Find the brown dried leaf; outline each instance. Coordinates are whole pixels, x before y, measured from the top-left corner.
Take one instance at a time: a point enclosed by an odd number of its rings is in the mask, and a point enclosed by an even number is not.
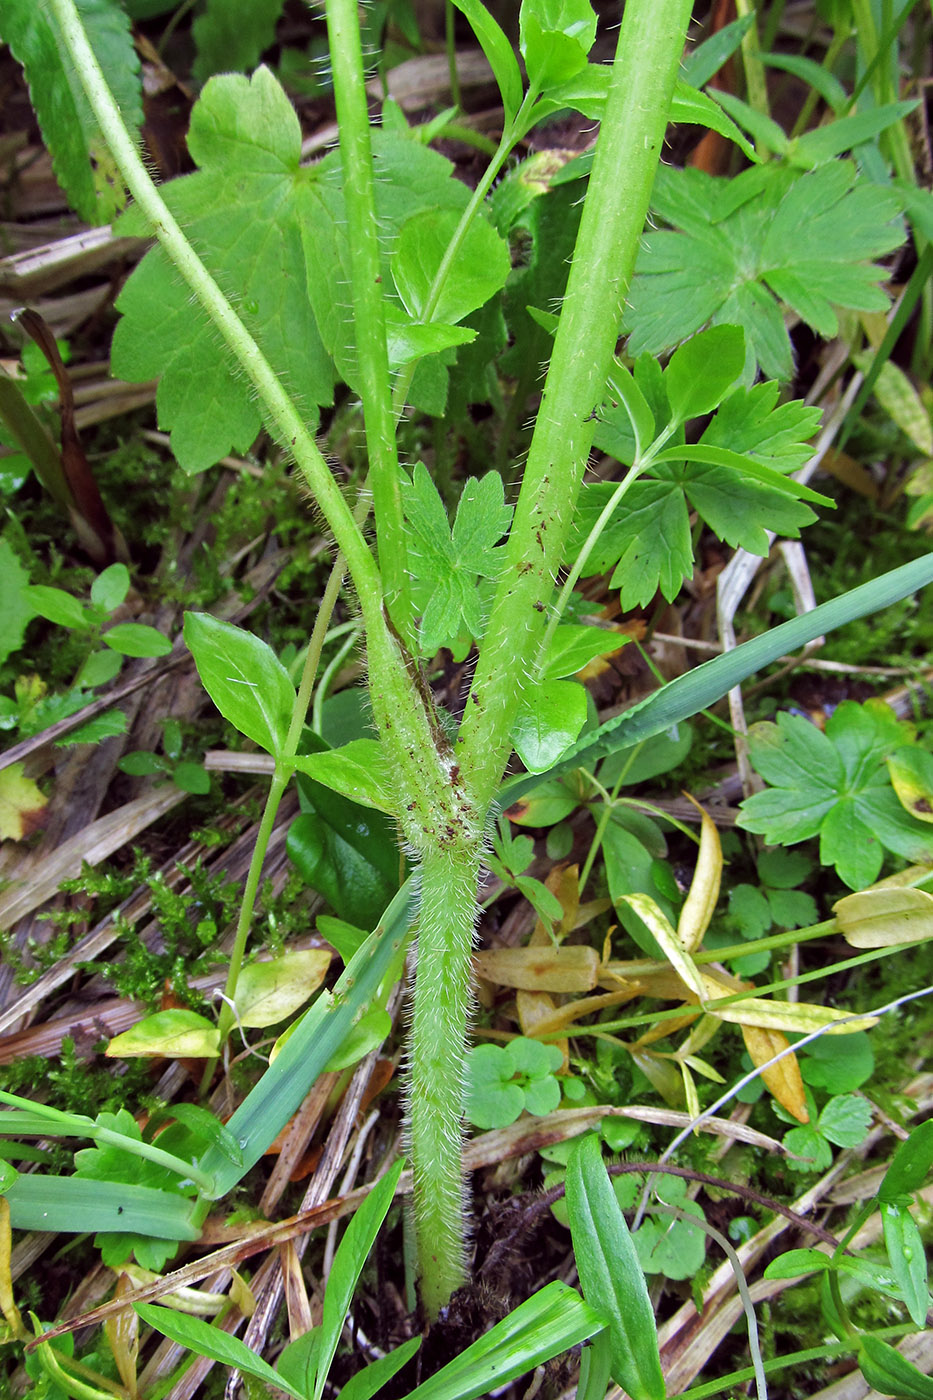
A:
[[[41,826],[47,804],[47,800],[35,782],[25,776],[23,763],[15,763],[0,772],[0,838],[21,841],[31,835]]]

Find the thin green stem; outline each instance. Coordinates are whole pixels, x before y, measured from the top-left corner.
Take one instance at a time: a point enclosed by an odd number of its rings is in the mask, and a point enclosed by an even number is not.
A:
[[[362,534],[311,433],[261,350],[210,273],[205,268],[152,181],[129,134],[77,16],[74,0],[50,0],[50,5],[94,114],[122,177],[172,263],[218,331],[260,398],[275,434],[292,453],[345,557],[363,606],[381,596],[381,578]]]
[[[461,732],[460,765],[482,811],[492,802],[510,753],[509,733],[520,702],[523,677],[537,652],[594,432],[591,414],[602,398],[647,211],[690,14],[689,0],[630,0],[624,9],[618,48],[567,289],[506,555]]]
[[[386,606],[407,644],[412,642],[412,611],[394,417],[391,398],[381,258],[375,202],[373,158],[358,13],[355,0],[327,0],[326,13],[339,131],[350,263],[359,387],[363,408],[379,563],[383,578]]]

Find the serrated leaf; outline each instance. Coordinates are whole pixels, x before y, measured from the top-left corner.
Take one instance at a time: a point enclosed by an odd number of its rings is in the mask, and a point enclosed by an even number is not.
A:
[[[776,163],[753,170],[754,184],[731,182],[736,191],[752,190],[750,196],[723,215],[720,211],[729,182],[694,170],[659,169],[652,199],[654,211],[676,231],[660,229],[646,233],[630,292],[624,325],[630,331],[629,352],[659,354],[709,323],[742,325],[746,335],[745,383],[751,384],[759,367],[768,379],[788,380],[792,366],[791,347],[774,296],[785,301],[821,335],[832,337],[837,331],[836,305],[868,310],[885,308],[888,299],[878,286],[885,272],[869,260],[892,250],[903,240],[903,229],[896,220],[901,206],[898,195],[858,177],[854,163],[838,160],[802,175]]]
[[[280,754],[285,742],[295,700],[295,691],[287,672],[269,646],[253,635],[209,615],[187,612],[184,621],[184,638],[194,657],[201,681],[219,712],[244,734],[273,755]]]
[[[264,50],[274,42],[276,25],[284,6],[284,0],[252,0],[248,6],[243,6],[240,0],[208,0],[205,10],[194,19],[192,27],[197,53],[192,69],[194,78],[201,84],[215,73],[233,71],[246,72],[256,68]]]
[[[765,723],[751,727],[749,741],[750,762],[772,787],[743,801],[738,825],[765,836],[770,843],[788,845],[820,835],[822,863],[835,865],[843,881],[852,888],[864,887],[877,877],[886,848],[913,860],[924,860],[933,850],[933,841],[926,826],[902,810],[890,786],[884,760],[903,742],[904,732],[886,705],[846,701],[833,713],[823,734],[802,717],[781,713],[776,724]]]
[[[121,178],[111,160],[77,74],[67,58],[67,51],[52,11],[34,0],[4,0],[0,22],[0,35],[23,66],[30,91],[30,96],[57,178],[76,211],[91,224],[106,224],[126,202]],[[76,0],[79,17],[125,123],[135,138],[142,123],[140,64],[125,11],[108,0]]]
[[[665,1389],[658,1350],[657,1331],[652,1305],[633,1242],[604,1166],[597,1137],[589,1133],[575,1144],[567,1165],[566,1200],[577,1267],[586,1300],[609,1320],[612,1378],[635,1400],[663,1400]]]
[[[34,833],[42,823],[47,802],[46,798],[33,780],[26,777],[23,763],[14,763],[0,771],[0,839],[23,840]]]
[[[266,1028],[290,1016],[302,1006],[323,982],[331,961],[330,951],[321,949],[288,952],[270,961],[250,963],[242,969],[238,980],[236,994],[236,1012],[238,1023],[247,1028]]]
[[[502,480],[494,471],[480,479],[470,478],[464,483],[452,529],[448,523],[446,510],[425,466],[417,463],[410,482],[402,481],[403,506],[412,537],[410,559],[416,575],[415,604],[423,608],[420,637],[423,654],[431,656],[443,645],[455,645],[463,628],[475,639],[480,639],[486,621],[477,585],[478,579],[494,579],[499,572],[501,553],[498,543],[511,522],[512,508],[505,504]]]
[[[105,1052],[107,1057],[116,1058],[139,1057],[194,1058],[214,1058],[220,1051],[219,1033],[216,1026],[204,1016],[184,1008],[174,1008],[144,1018],[129,1030],[111,1039]]]

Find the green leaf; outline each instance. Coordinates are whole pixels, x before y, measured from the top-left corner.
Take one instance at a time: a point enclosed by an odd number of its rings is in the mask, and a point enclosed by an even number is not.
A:
[[[783,1145],[788,1153],[787,1166],[791,1171],[806,1172],[821,1172],[827,1170],[832,1164],[832,1153],[828,1141],[814,1128],[807,1126],[790,1129],[783,1137]]]
[[[924,1328],[930,1301],[927,1279],[927,1263],[924,1243],[917,1225],[906,1206],[882,1200],[880,1207],[885,1245],[889,1261],[912,1319],[918,1328]]]
[[[252,1376],[293,1396],[297,1400],[307,1400],[306,1395],[292,1385],[239,1339],[197,1317],[152,1304],[136,1303],[133,1308],[145,1324],[156,1329],[171,1340],[195,1353]]]
[[[301,131],[292,106],[270,71],[260,67],[250,80],[232,74],[210,80],[192,111],[188,138],[189,150],[200,171],[165,184],[160,191],[211,272],[226,286],[237,288],[237,310],[275,370],[288,384],[301,386],[305,411],[312,426],[314,406],[332,402],[334,373],[305,293],[310,275],[301,233],[315,191],[314,176],[300,168]],[[231,451],[246,452],[259,432],[262,416],[249,387],[218,348],[215,331],[158,247],[151,249],[127,281],[116,303],[122,314],[111,347],[114,373],[133,381],[160,377],[157,395],[159,422],[172,433],[173,452],[187,471],[201,471]],[[148,233],[138,215],[130,214],[124,226],[128,232]]]
[[[925,823],[933,822],[933,754],[914,744],[899,749],[887,759],[888,772],[898,799],[905,810],[918,820]]]
[[[295,700],[295,691],[288,674],[270,647],[252,634],[206,614],[187,612],[184,621],[184,638],[194,658],[201,680],[211,699],[222,715],[248,738],[277,757],[281,754],[287,735]]]
[[[532,89],[545,94],[553,87],[572,78],[586,66],[587,55],[595,40],[597,19],[588,0],[525,0],[520,11],[520,47]]]
[[[672,98],[669,119],[671,123],[695,125],[712,130],[737,145],[750,160],[757,163],[759,158],[754,148],[735,123],[711,97],[682,81],[678,81]]]
[[[328,1061],[325,1068],[327,1073],[335,1073],[356,1064],[373,1051],[379,1048],[391,1033],[393,1020],[385,1010],[377,1008],[366,1013],[355,1025],[345,1039],[340,1048]]]
[[[686,81],[698,89],[703,88],[722,66],[738,49],[745,35],[755,22],[754,15],[748,14],[728,24],[710,35],[684,55],[681,71]]]
[[[394,815],[395,807],[391,786],[391,775],[381,746],[376,739],[355,739],[339,748],[298,756],[294,760],[296,768],[323,785],[361,805]]]
[[[542,772],[550,768],[577,738],[586,719],[587,710],[586,689],[577,682],[565,680],[549,680],[536,686],[524,695],[512,726],[511,737],[516,752],[529,772]]]
[[[78,77],[64,57],[67,52],[52,11],[32,0],[4,0],[0,22],[0,35],[23,66],[33,107],[58,181],[78,215],[92,224],[106,224],[126,202],[122,181],[108,153]],[[76,0],[79,17],[125,123],[135,138],[142,123],[140,67],[125,10],[107,0]]]
[[[91,600],[94,605],[100,607],[107,613],[111,612],[123,602],[129,590],[130,582],[129,572],[125,564],[117,562],[111,565],[95,578],[91,587]]]
[[[78,630],[89,630],[93,624],[83,604],[77,599],[63,590],[53,587],[41,585],[27,585],[23,591],[26,601],[31,607],[33,612],[53,623]]]
[[[379,1229],[391,1204],[403,1166],[402,1160],[398,1162],[380,1178],[350,1221],[335,1255],[324,1296],[316,1380],[312,1400],[321,1400],[329,1369],[338,1345],[346,1316],[361,1272]]]
[[[402,502],[411,534],[410,560],[416,575],[414,594],[416,606],[423,610],[420,632],[420,646],[425,656],[433,656],[442,645],[455,646],[463,628],[475,639],[480,639],[486,622],[476,580],[497,578],[502,552],[497,543],[508,529],[513,509],[505,504],[502,480],[494,471],[480,479],[470,478],[464,483],[452,530],[442,500],[424,465],[418,462],[410,482],[402,481]]]
[[[663,1400],[665,1389],[659,1358],[656,1324],[645,1281],[632,1240],[602,1160],[597,1136],[589,1133],[579,1140],[569,1158],[566,1182],[566,1200],[576,1262],[585,1299],[609,1320],[612,1378],[635,1400]]]
[[[664,385],[672,413],[672,423],[678,424],[711,412],[717,408],[743,372],[745,357],[744,335],[740,326],[718,325],[699,333],[674,352],[664,372]]]
[[[899,1397],[903,1400],[933,1400],[933,1379],[923,1374],[916,1366],[889,1344],[870,1334],[862,1334],[858,1360],[860,1370],[871,1388],[884,1394]]]
[[[66,747],[84,743],[96,743],[104,739],[125,733],[127,729],[126,715],[121,710],[111,710],[93,718],[69,733],[62,739],[56,741],[56,747]]]
[[[289,951],[271,960],[250,963],[240,972],[236,992],[237,1023],[248,1028],[262,1028],[273,1025],[290,1016],[302,1006],[323,982],[331,961],[330,951],[319,949]]]
[[[606,1320],[572,1289],[557,1280],[539,1290],[433,1376],[410,1392],[404,1400],[475,1400],[489,1391],[501,1387],[604,1329]]]
[[[523,93],[521,73],[510,42],[505,34],[481,0],[455,0],[456,6],[466,17],[491,67],[502,97],[506,121],[511,122],[521,106]]]
[[[11,654],[19,650],[23,643],[26,626],[35,613],[27,594],[28,576],[15,553],[5,539],[0,538],[0,595],[4,600],[0,620],[0,665]]]
[[[101,636],[101,642],[119,654],[136,658],[165,656],[171,652],[172,644],[169,638],[155,628],[144,624],[128,623],[120,623],[111,628]]]
[[[276,25],[283,9],[284,0],[252,0],[246,8],[237,0],[207,0],[206,9],[193,20],[192,31],[197,53],[192,72],[197,82],[202,83],[215,73],[232,71],[245,72],[256,68],[263,52],[274,43]]]
[[[106,1055],[111,1058],[144,1057],[190,1058],[213,1058],[219,1054],[220,1046],[218,1028],[204,1016],[185,1008],[174,1008],[145,1017],[130,1029],[112,1038],[107,1046]]]
[[[857,112],[806,132],[795,140],[789,153],[789,158],[793,164],[805,167],[814,167],[869,141],[917,109],[917,102],[906,101],[886,104]]]
[[[429,209],[415,215],[402,225],[396,250],[391,265],[394,281],[403,302],[413,320],[455,324],[483,305],[504,285],[511,268],[508,246],[491,225],[482,219],[475,219],[469,225],[456,260],[445,278],[436,304],[429,307],[429,292],[461,218],[453,209]]]
[[[843,1036],[823,1036],[807,1045],[800,1055],[800,1066],[803,1079],[808,1085],[825,1089],[832,1094],[847,1094],[858,1088],[870,1078],[874,1068],[874,1057],[869,1036],[863,1031]]]
[[[368,1400],[381,1393],[395,1375],[417,1352],[422,1340],[421,1335],[416,1335],[395,1349],[373,1361],[343,1384],[340,1391],[341,1400]]]
[[[169,1192],[119,1181],[111,1182],[72,1176],[66,1177],[37,1174],[21,1174],[7,1192],[13,1228],[71,1233],[90,1231],[117,1232],[127,1231],[169,1240],[198,1240],[201,1231],[194,1222],[196,1203]]]
[[[629,635],[608,630],[593,625],[571,624],[559,624],[555,630],[541,668],[543,680],[563,679],[575,675],[596,658],[615,654],[632,639]]]
[[[906,1142],[899,1145],[882,1180],[878,1193],[879,1201],[897,1203],[914,1191],[919,1190],[925,1183],[933,1161],[933,1118],[914,1128]]]
[[[890,251],[903,240],[899,196],[859,177],[851,161],[834,161],[802,175],[776,163],[757,168],[730,182],[690,169],[659,168],[653,195],[654,212],[669,226],[646,233],[630,292],[624,325],[630,331],[629,354],[664,352],[708,323],[741,325],[746,335],[745,383],[751,384],[759,366],[768,379],[789,380],[792,369],[792,348],[774,297],[782,299],[820,334],[830,339],[837,333],[836,305],[868,310],[886,308],[887,298],[878,285],[885,272],[869,260]]]
[[[885,764],[888,754],[901,747],[905,732],[884,702],[868,702],[864,707],[850,700],[837,707],[823,734],[802,717],[781,713],[776,724],[769,722],[753,726],[748,740],[751,763],[772,787],[743,801],[738,825],[765,836],[770,843],[788,845],[820,835],[822,863],[835,865],[841,878],[851,888],[860,890],[877,878],[886,848],[920,863],[933,854],[933,840],[927,826],[904,811],[891,788]]]
[[[831,1098],[820,1114],[817,1126],[819,1131],[827,1140],[840,1147],[855,1147],[864,1141],[871,1127],[873,1115],[870,1103],[859,1095],[849,1094]]]

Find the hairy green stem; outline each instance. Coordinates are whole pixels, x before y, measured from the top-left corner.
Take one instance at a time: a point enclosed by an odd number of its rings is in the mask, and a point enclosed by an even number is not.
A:
[[[507,549],[507,561],[498,586],[461,732],[460,763],[482,811],[493,800],[510,751],[509,733],[520,702],[523,674],[537,653],[594,431],[591,412],[601,401],[650,198],[691,8],[688,0],[629,0],[625,7],[613,71],[563,308]]]
[[[326,13],[343,167],[343,194],[347,217],[353,305],[360,393],[363,407],[379,562],[388,610],[407,643],[411,644],[413,624],[399,469],[387,347],[384,294],[381,283],[381,259],[375,203],[373,156],[356,0],[327,0]]]

